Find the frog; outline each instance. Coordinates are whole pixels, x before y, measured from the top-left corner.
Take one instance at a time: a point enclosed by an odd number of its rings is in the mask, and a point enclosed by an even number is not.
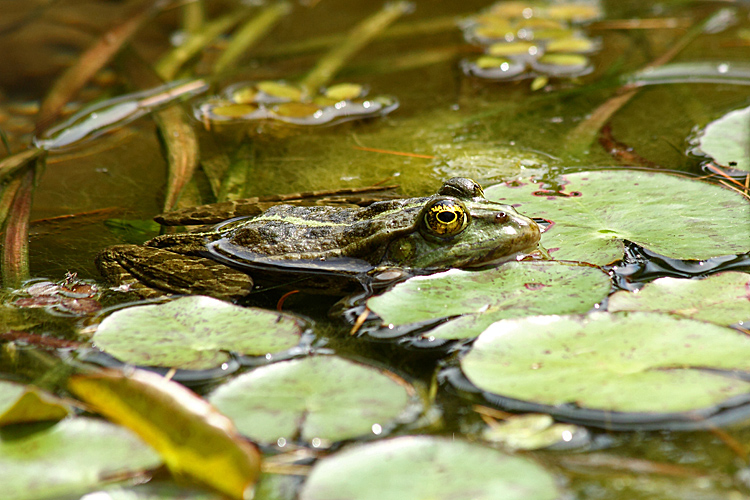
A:
[[[539,252],[541,231],[538,224],[509,205],[487,200],[480,184],[471,179],[457,177],[446,180],[433,196],[381,200],[362,207],[276,205],[255,216],[236,217],[190,232],[160,235],[140,245],[118,245],[104,249],[96,258],[96,264],[103,276],[115,284],[144,296],[163,294],[200,294],[237,301],[262,288],[294,289],[318,294],[343,295],[376,283],[449,269],[493,265]]]

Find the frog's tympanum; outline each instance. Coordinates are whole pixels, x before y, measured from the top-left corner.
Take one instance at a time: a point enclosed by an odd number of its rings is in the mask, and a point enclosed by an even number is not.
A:
[[[380,278],[429,272],[454,267],[464,268],[510,259],[536,250],[540,237],[540,229],[533,220],[517,213],[513,207],[485,200],[480,184],[465,178],[453,178],[444,183],[436,195],[428,197],[379,201],[364,207],[298,206],[278,205],[257,216],[231,219],[203,231],[159,236],[141,245],[121,245],[106,249],[97,257],[97,264],[103,275],[116,284],[129,285],[143,294],[147,290],[176,293],[197,293],[236,299],[246,296],[253,289],[253,279],[260,283],[333,294],[344,294]]]

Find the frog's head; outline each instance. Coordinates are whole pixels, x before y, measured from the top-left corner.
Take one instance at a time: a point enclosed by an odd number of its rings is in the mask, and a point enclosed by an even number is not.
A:
[[[531,219],[520,214],[511,206],[485,200],[481,186],[471,179],[456,178],[448,180],[435,196],[428,198],[416,221],[416,230],[391,242],[385,258],[391,265],[421,269],[475,266],[512,257],[518,254],[530,252],[537,248],[541,234],[539,226]]]

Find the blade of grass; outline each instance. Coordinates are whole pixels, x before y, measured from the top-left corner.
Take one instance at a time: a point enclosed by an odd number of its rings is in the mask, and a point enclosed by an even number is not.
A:
[[[455,30],[460,16],[447,16],[408,23],[403,23],[387,28],[378,38],[385,40],[389,40],[430,35]],[[276,45],[259,50],[257,55],[264,57],[278,57],[303,54],[323,50],[343,43],[346,38],[346,34],[329,34],[297,42],[290,42]]]
[[[309,95],[314,94],[321,87],[327,84],[335,75],[351,58],[355,54],[402,15],[412,10],[412,3],[402,2],[388,3],[378,12],[360,23],[352,29],[344,42],[335,46],[319,60],[315,67],[299,82]]]
[[[255,163],[255,151],[253,141],[248,141],[243,143],[234,154],[228,170],[224,176],[217,197],[217,202],[230,201],[244,198],[246,195],[246,190],[252,169]]]
[[[214,74],[222,73],[235,63],[241,56],[261,38],[285,15],[289,13],[291,9],[290,3],[284,1],[280,1],[265,8],[256,16],[244,24],[236,33],[227,47],[214,66]]]
[[[198,164],[199,156],[199,149],[198,140],[189,118],[179,105],[173,105],[152,114],[157,125],[162,142],[168,167],[168,177],[163,210],[168,211],[174,207],[181,193],[192,177]],[[137,88],[152,88],[163,84],[162,79],[142,60],[132,51],[125,51],[122,56],[126,74],[134,83]]]
[[[38,172],[43,169],[44,155],[36,158],[36,165],[23,173],[6,187],[1,204],[5,209],[6,195],[13,198],[5,212],[0,214],[4,221],[3,227],[2,268],[2,286],[15,288],[19,287],[23,281],[29,278],[28,242],[29,238],[29,217],[31,209],[34,187]]]
[[[55,82],[41,105],[36,126],[37,135],[41,135],[59,116],[62,109],[78,92],[121,48],[141,27],[159,11],[166,2],[162,1],[155,2],[147,0],[141,4],[136,12],[123,23],[110,30],[100,37],[97,42],[81,55],[75,64],[67,69]]]
[[[182,27],[185,32],[192,35],[198,32],[202,27],[205,19],[203,1],[201,0],[190,0],[182,5]]]
[[[169,81],[173,79],[181,67],[190,59],[197,54],[216,38],[229,30],[244,19],[247,15],[246,9],[240,9],[217,19],[205,24],[201,30],[188,38],[185,42],[166,55],[157,62],[155,68],[156,73],[165,81]]]
[[[0,160],[0,182],[1,182],[13,175],[28,164],[32,160],[44,152],[43,150],[36,148],[30,148],[28,149],[14,154]]]
[[[568,135],[565,142],[565,152],[572,156],[581,156],[590,148],[598,135],[600,130],[611,118],[615,113],[635,96],[639,89],[633,88],[633,84],[626,84],[618,89],[615,95],[602,104],[574,129]],[[726,16],[726,9],[721,9],[708,16],[692,28],[664,53],[644,67],[641,71],[655,68],[666,64],[715,22],[715,19]]]

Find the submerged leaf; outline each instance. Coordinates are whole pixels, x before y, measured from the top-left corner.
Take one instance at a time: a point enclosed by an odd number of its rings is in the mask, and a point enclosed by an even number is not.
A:
[[[750,251],[750,225],[744,223],[750,219],[750,203],[738,193],[712,184],[668,174],[639,171],[617,170],[572,173],[562,176],[559,183],[565,188],[559,192],[545,191],[538,183],[509,183],[490,187],[484,190],[488,199],[511,204],[527,215],[549,220],[554,223],[542,236],[542,244],[557,259],[583,261],[600,265],[609,264],[623,257],[623,240],[630,241],[662,255],[677,259],[701,259]]]
[[[37,388],[0,380],[0,427],[12,424],[42,421],[58,421],[69,414],[69,408],[56,397]]]
[[[750,274],[737,272],[723,272],[700,280],[682,279],[665,277],[646,284],[640,291],[619,291],[609,297],[608,308],[609,312],[630,311],[645,311],[669,313],[728,326],[737,323],[750,322]]]
[[[406,500],[419,499],[442,500],[469,498],[473,500],[553,500],[559,498],[561,493],[556,486],[554,477],[539,465],[527,458],[509,455],[494,449],[465,441],[425,436],[407,436],[353,447],[317,462],[300,493],[300,500]]]
[[[242,375],[218,388],[209,398],[210,402],[234,421],[242,433],[261,443],[274,444],[281,440],[294,441],[296,436],[308,443],[318,440],[323,444],[385,431],[409,410],[413,389],[405,382],[388,373],[363,365],[331,356],[320,356],[310,358],[280,362],[259,368]]]
[[[634,418],[658,420],[664,414],[702,410],[714,411],[718,405],[732,401],[736,404],[750,401],[750,382],[736,376],[737,372],[750,372],[750,338],[732,329],[697,321],[652,313],[592,313],[586,316],[543,316],[504,320],[494,323],[478,337],[471,350],[461,361],[461,369],[471,382],[484,391],[504,397],[542,405],[554,415],[572,403],[577,408],[602,410],[600,425],[609,425],[614,417],[605,412],[639,412]],[[699,426],[701,417],[697,414],[689,419]]]
[[[380,316],[385,324],[398,325],[457,317],[441,324],[425,334],[437,338],[470,338],[478,335],[490,324],[500,319],[541,314],[565,314],[586,312],[607,296],[611,285],[607,274],[596,268],[553,262],[510,262],[496,268],[480,271],[452,270],[428,276],[416,277],[398,285],[388,292],[368,300],[368,308]]]
[[[0,481],[3,500],[31,500],[76,497],[101,486],[115,478],[157,467],[162,462],[153,451],[128,430],[102,421],[89,418],[79,417],[65,420],[51,427],[42,428],[30,434],[22,433],[28,430],[18,427],[0,432]]]
[[[298,344],[305,325],[298,317],[257,308],[245,308],[205,296],[189,296],[162,304],[131,307],[114,312],[99,325],[93,339],[96,345],[109,354],[127,363],[140,365],[174,367],[185,369],[203,369],[214,368],[229,360],[231,351],[256,357],[289,349]]]
[[[231,421],[190,390],[157,374],[140,370],[134,370],[126,375],[115,371],[102,371],[94,374],[74,375],[69,379],[68,389],[109,419],[130,429],[156,449],[172,472],[190,476],[235,499],[250,499],[260,472],[260,455],[257,449],[239,435]]]

